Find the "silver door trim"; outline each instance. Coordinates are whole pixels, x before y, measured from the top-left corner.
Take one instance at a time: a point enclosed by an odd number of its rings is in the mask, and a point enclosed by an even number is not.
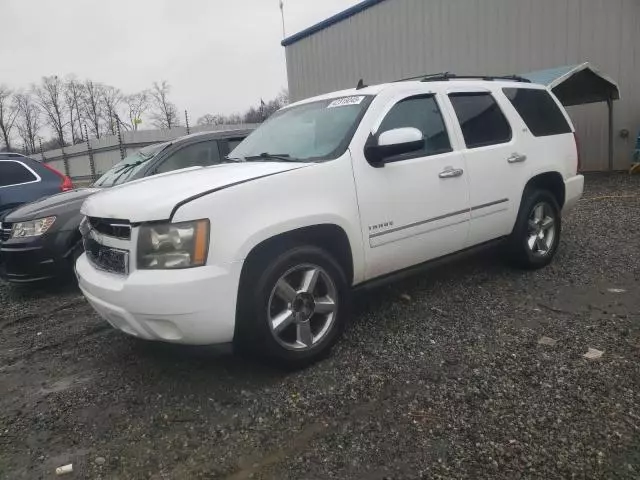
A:
[[[448,218],[468,213],[492,206],[508,202],[507,198],[502,199],[479,205],[474,206],[469,209],[460,210],[424,220],[416,222],[406,225],[375,233],[369,235],[369,239],[376,238],[385,235],[395,233],[400,231],[434,222]]]

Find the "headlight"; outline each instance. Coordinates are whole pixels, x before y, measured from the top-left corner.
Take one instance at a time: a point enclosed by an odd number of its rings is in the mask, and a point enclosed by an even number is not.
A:
[[[207,219],[195,221],[178,223],[143,225],[140,229],[138,242],[137,261],[137,269],[177,269],[201,266],[205,264],[207,259],[210,225]]]
[[[11,238],[22,238],[40,236],[44,234],[54,223],[56,219],[55,215],[49,217],[23,222],[19,222],[14,224],[12,229]]]

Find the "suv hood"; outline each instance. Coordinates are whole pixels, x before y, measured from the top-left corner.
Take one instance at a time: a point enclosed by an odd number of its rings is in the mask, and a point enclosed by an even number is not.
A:
[[[70,212],[74,210],[78,212],[85,199],[91,195],[101,190],[96,188],[84,188],[61,193],[46,197],[36,201],[20,206],[5,217],[5,221],[15,223],[15,222],[32,220],[53,215],[62,215]]]
[[[182,171],[155,177],[149,177],[111,188],[92,196],[85,201],[81,211],[86,216],[127,220],[133,223],[164,220],[169,220],[174,209],[181,202],[219,190],[280,173],[314,165],[309,163],[265,162],[242,162],[244,163],[224,164],[192,170]]]

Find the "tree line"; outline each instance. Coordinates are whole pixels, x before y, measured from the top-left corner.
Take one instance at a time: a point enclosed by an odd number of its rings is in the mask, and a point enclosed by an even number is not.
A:
[[[204,115],[197,120],[197,125],[229,125],[245,123],[261,123],[275,112],[289,103],[289,99],[287,90],[282,90],[275,98],[266,102],[261,100],[259,105],[251,107],[243,113],[237,113],[229,115],[213,114],[208,114]]]
[[[137,131],[144,117],[148,117],[155,128],[166,129],[180,126],[180,116],[176,105],[170,100],[171,86],[165,81],[154,82],[151,88],[127,94],[115,87],[90,80],[80,80],[72,75],[63,78],[54,75],[42,77],[39,84],[32,84],[29,89],[14,90],[0,83],[0,151],[20,150],[28,154],[36,151],[54,149],[87,141],[88,137],[100,138],[106,135],[116,135],[119,129]],[[248,123],[259,123],[288,102],[288,95],[284,90],[274,99],[250,108],[245,112],[231,115],[207,114],[197,120],[197,125],[214,125]],[[47,140],[42,139],[42,135],[53,135]]]
[[[96,138],[117,134],[118,126],[125,130],[137,130],[144,114],[148,114],[154,126],[158,128],[171,128],[180,124],[176,106],[169,100],[170,86],[166,81],[154,82],[152,88],[126,95],[118,88],[87,79],[82,81],[73,76],[62,78],[54,75],[42,77],[40,84],[32,84],[29,89],[13,90],[5,85],[0,85],[0,150],[24,150],[27,154],[37,151],[46,127],[53,136],[44,142],[47,149],[71,145],[86,141],[88,136]]]

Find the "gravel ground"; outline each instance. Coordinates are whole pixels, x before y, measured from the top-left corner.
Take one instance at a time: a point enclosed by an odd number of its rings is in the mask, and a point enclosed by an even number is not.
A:
[[[537,272],[517,272],[502,265],[493,253],[473,257],[388,287],[358,295],[352,323],[328,359],[305,370],[289,373],[208,349],[139,342],[107,327],[92,311],[73,286],[47,286],[32,290],[0,285],[0,477],[10,479],[56,478],[54,468],[72,462],[75,472],[62,478],[352,479],[513,478],[640,478],[640,176],[589,176],[585,197],[565,223],[560,251],[552,266]],[[582,358],[589,348],[605,351],[599,360]],[[553,340],[538,344],[543,335]]]

